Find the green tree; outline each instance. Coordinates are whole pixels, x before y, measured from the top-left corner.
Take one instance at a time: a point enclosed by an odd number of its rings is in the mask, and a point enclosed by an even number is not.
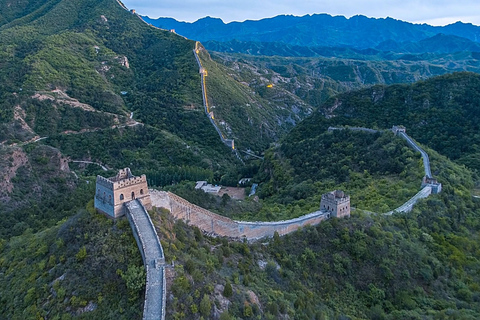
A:
[[[231,285],[229,281],[227,281],[225,286],[224,288],[223,295],[228,298],[232,296],[233,294],[233,290]]]
[[[206,317],[210,315],[211,311],[211,302],[208,296],[205,293],[200,303],[200,314]]]
[[[129,265],[126,272],[121,274],[122,279],[126,282],[126,285],[129,290],[133,292],[136,292],[144,288],[144,287],[146,283],[146,275],[145,270],[143,266],[139,266]]]
[[[77,261],[81,262],[84,261],[87,255],[86,248],[85,246],[82,246],[79,251],[75,256],[77,260]]]

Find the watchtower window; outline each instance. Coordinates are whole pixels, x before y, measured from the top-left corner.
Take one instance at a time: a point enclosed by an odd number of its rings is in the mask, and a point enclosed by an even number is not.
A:
[[[109,204],[112,204],[112,197],[113,196],[109,195],[109,201],[108,199]]]
[[[143,189],[140,189],[140,194],[143,195],[144,193]]]
[[[124,200],[124,195],[122,194],[120,194],[120,200]]]
[[[133,191],[131,194],[131,199],[134,200],[135,198],[135,194]]]

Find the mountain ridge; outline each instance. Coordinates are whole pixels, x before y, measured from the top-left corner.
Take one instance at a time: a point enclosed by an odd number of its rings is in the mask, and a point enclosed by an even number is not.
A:
[[[412,41],[416,42],[434,36],[439,33],[458,36],[474,42],[480,41],[480,27],[471,24],[459,22],[441,27],[433,26],[426,24],[415,24],[391,18],[371,18],[361,15],[357,15],[350,18],[325,14],[314,14],[301,16],[282,15],[258,20],[247,20],[243,22],[234,22],[224,23],[221,19],[209,17],[202,18],[192,23],[186,22],[180,22],[171,18],[164,18],[152,19],[147,16],[143,17],[146,22],[165,29],[175,29],[179,34],[202,42],[213,40],[225,42],[235,39],[241,41],[279,42],[291,45],[297,45],[311,47],[317,46],[336,47],[350,47],[358,49],[372,48],[387,40],[394,40],[398,42]]]

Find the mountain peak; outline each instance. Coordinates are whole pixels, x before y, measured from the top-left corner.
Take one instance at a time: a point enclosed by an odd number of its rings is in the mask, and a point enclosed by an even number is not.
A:
[[[224,24],[223,20],[220,18],[208,16],[201,18],[194,22],[195,23],[204,22],[215,23]]]

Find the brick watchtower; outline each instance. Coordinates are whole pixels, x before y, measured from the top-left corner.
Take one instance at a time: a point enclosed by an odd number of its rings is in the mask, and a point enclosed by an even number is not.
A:
[[[343,191],[339,190],[334,190],[336,191],[329,192],[322,195],[321,199],[320,210],[329,213],[333,217],[339,217],[337,218],[346,217],[350,217],[350,196],[346,195]]]
[[[129,168],[119,170],[118,174],[114,177],[109,178],[105,178],[101,176],[97,176],[96,185],[96,193],[94,202],[96,211],[104,213],[113,218],[117,218],[125,214],[124,203],[137,199],[139,199],[148,210],[152,208],[146,177],[145,175],[137,176],[133,176]]]

